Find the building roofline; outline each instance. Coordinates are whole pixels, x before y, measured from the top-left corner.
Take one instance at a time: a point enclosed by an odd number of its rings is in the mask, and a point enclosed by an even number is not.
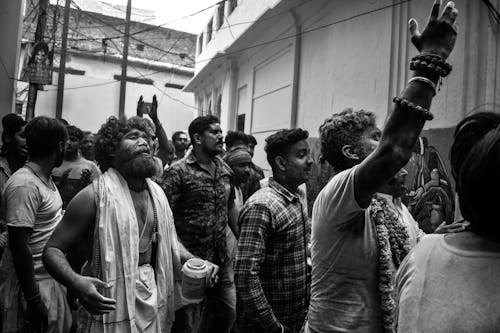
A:
[[[207,76],[208,76],[214,65],[214,63],[219,62],[225,59],[224,54],[225,56],[225,52],[217,52],[211,60],[210,58],[209,63],[208,63],[204,66],[203,66],[199,72],[195,74],[193,69],[193,76],[189,82],[187,83],[183,89],[183,92],[194,92],[196,87],[201,83],[203,82],[203,78]]]

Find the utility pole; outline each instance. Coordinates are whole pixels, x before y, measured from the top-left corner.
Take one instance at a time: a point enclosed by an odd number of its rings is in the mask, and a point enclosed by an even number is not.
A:
[[[122,119],[125,117],[124,107],[125,109],[126,85],[127,72],[128,56],[129,42],[130,28],[131,6],[131,0],[128,0],[127,4],[126,17],[125,33],[124,40],[123,55],[122,53],[121,76],[119,102],[119,118]]]
[[[60,61],[58,77],[57,101],[56,104],[56,118],[58,119],[62,118],[62,111],[64,94],[65,76],[66,61],[67,47],[67,41],[69,21],[69,17],[71,0],[66,0],[65,4],[62,37],[62,43],[60,53]]]
[[[43,41],[47,18],[47,10],[49,6],[49,0],[39,0],[38,12],[38,16],[37,27],[35,33],[35,43]],[[29,121],[34,118],[35,110],[35,106],[37,98],[37,94],[41,84],[29,83],[28,98],[26,113],[26,120]]]

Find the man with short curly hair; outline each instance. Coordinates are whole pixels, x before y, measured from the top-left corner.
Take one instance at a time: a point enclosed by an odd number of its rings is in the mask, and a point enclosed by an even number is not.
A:
[[[174,318],[175,309],[181,305],[181,298],[173,284],[180,279],[180,270],[183,262],[193,257],[177,239],[172,213],[167,200],[161,188],[149,178],[161,172],[161,164],[154,154],[154,140],[155,126],[147,119],[135,117],[126,122],[111,117],[100,129],[97,136],[96,151],[97,160],[105,172],[91,184],[81,191],[70,203],[62,221],[47,244],[44,254],[44,263],[47,270],[77,296],[85,310],[79,323],[81,331],[104,332],[143,332],[148,333],[169,332]],[[65,255],[78,243],[86,244],[86,262],[81,275],[72,270]],[[208,263],[215,273],[217,268]]]
[[[382,132],[377,128],[374,115],[364,110],[347,109],[328,118],[320,128],[320,135],[323,158],[329,162],[337,173],[317,196],[312,213],[312,238],[311,243],[312,271],[311,297],[306,328],[307,333],[346,332],[395,332],[395,305],[393,285],[395,272],[410,249],[411,232],[390,207],[390,202],[378,193],[386,191],[401,177],[401,170],[408,161],[426,120],[433,119],[429,110],[439,77],[447,75],[448,71],[438,70],[434,64],[418,61],[417,65],[413,64],[414,74],[400,96],[394,99],[395,105]],[[445,61],[453,48],[456,36],[455,20],[457,15],[454,3],[450,1],[439,18],[440,1],[435,0],[429,21],[423,33],[419,35],[415,20],[409,20],[413,43],[422,54],[416,59],[435,59],[443,67],[451,68]]]
[[[306,233],[307,213],[306,206],[302,204],[299,186],[307,180],[312,164],[309,147],[307,142],[308,132],[301,129],[281,130],[266,139],[266,147],[267,159],[273,171],[273,176],[269,181],[269,185],[256,192],[245,204],[240,214],[239,221],[241,228],[235,265],[235,280],[239,297],[238,322],[242,333],[270,332],[299,332],[303,324],[307,308],[308,292],[306,252],[308,243]]]

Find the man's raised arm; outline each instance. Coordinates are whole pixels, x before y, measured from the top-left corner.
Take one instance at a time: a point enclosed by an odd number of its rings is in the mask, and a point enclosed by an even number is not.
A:
[[[380,187],[389,181],[408,161],[411,156],[411,152],[418,138],[426,120],[432,120],[432,114],[428,111],[440,77],[446,76],[452,68],[445,62],[454,47],[457,34],[457,27],[455,23],[458,12],[453,2],[449,1],[440,16],[441,1],[438,0],[434,2],[428,22],[421,35],[416,20],[410,19],[409,24],[411,40],[421,54],[413,58],[410,67],[413,71],[413,76],[409,81],[401,96],[394,99],[395,104],[383,131],[381,140],[376,150],[363,161],[356,171],[354,182],[354,189],[357,202],[363,206],[367,206],[373,194],[378,191]]]

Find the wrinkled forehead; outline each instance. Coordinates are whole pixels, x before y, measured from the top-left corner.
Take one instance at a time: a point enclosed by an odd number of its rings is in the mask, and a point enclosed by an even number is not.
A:
[[[147,122],[143,124],[140,125],[142,126],[136,126],[132,125],[129,132],[137,131],[140,132],[144,133],[147,137],[149,139],[154,139],[155,137],[155,130],[152,126],[148,126]]]
[[[122,137],[125,138],[130,138],[141,137],[149,140],[153,140],[155,138],[154,133],[153,131],[147,128],[132,128]]]

